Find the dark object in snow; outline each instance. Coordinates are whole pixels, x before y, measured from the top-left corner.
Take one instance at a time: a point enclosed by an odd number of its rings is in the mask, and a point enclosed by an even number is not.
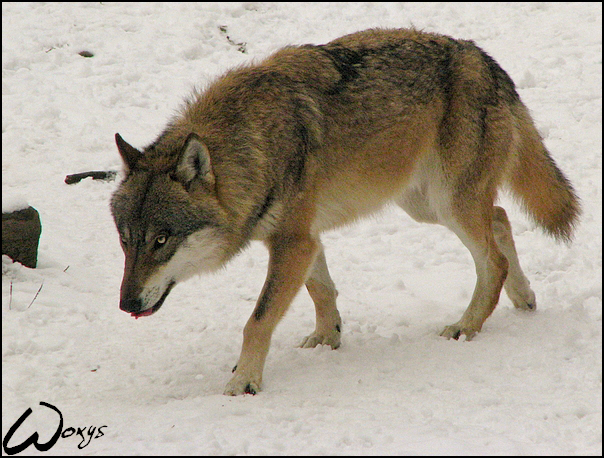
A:
[[[66,176],[65,181],[66,184],[74,184],[79,182],[85,178],[91,177],[95,180],[111,181],[115,179],[117,172],[115,171],[91,171],[87,172],[78,173]]]
[[[228,33],[227,26],[223,25],[224,26],[219,26],[219,30],[224,34],[227,40],[231,45],[236,46],[238,51],[244,54],[247,54],[247,48],[246,50],[247,43],[245,42],[240,42],[238,43],[231,39],[227,34]]]
[[[78,53],[81,57],[90,58],[94,56],[94,54],[89,51],[84,50]]]
[[[2,255],[7,255],[15,261],[19,262],[28,267],[35,268],[37,264],[37,255],[40,233],[41,235],[41,224],[39,214],[33,207],[29,206],[28,208],[8,213],[2,213]]]

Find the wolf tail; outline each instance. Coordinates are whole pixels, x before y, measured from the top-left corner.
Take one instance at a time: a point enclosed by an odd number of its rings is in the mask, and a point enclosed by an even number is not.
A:
[[[519,136],[517,150],[517,159],[508,176],[508,183],[514,195],[519,198],[524,209],[548,234],[559,240],[570,242],[581,211],[579,200],[570,182],[557,166],[544,145],[540,136],[525,107],[521,105],[517,114],[517,124]]]

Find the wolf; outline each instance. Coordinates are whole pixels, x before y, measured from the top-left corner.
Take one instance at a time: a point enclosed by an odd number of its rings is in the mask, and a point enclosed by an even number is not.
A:
[[[196,90],[155,141],[140,151],[115,134],[117,147],[124,164],[124,178],[110,200],[111,210],[125,255],[125,268],[120,294],[120,309],[137,318],[157,312],[175,285],[196,274],[218,270],[253,240],[262,240],[270,252],[267,276],[252,314],[244,328],[242,351],[224,393],[228,395],[255,394],[261,389],[263,369],[273,331],[302,285],[306,286],[316,308],[316,329],[301,342],[301,347],[341,346],[342,321],[336,305],[337,292],[328,270],[319,234],[372,214],[393,201],[417,221],[444,225],[458,236],[474,258],[477,280],[469,306],[459,321],[444,328],[441,334],[446,338],[471,340],[494,309],[503,287],[517,309],[532,311],[536,308],[535,294],[520,266],[506,210],[495,204],[499,189],[509,189],[530,217],[550,236],[569,243],[580,214],[580,203],[575,191],[548,152],[510,77],[493,59],[473,42],[411,29],[372,29],[347,35],[324,45],[286,46],[259,63],[232,69],[201,90]]]

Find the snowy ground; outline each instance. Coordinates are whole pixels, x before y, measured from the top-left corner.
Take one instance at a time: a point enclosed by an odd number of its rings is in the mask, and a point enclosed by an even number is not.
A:
[[[257,3],[141,4],[48,4],[2,3],[2,206],[25,200],[40,211],[43,226],[37,270],[2,260],[2,438],[29,406],[34,411],[8,443],[14,446],[38,430],[42,444],[57,430],[58,416],[39,402],[51,403],[63,413],[65,437],[83,427],[96,427],[95,438],[81,450],[77,433],[59,440],[48,453],[60,455],[153,454],[458,454],[602,454],[602,3],[308,4]],[[194,84],[204,84],[231,66],[263,57],[286,43],[324,43],[343,34],[373,26],[412,26],[475,40],[510,73],[552,153],[583,199],[584,214],[572,246],[558,245],[537,229],[506,199],[521,260],[540,304],[536,314],[517,313],[506,296],[473,342],[449,341],[437,336],[442,327],[459,319],[471,296],[475,278],[472,258],[456,237],[441,227],[416,224],[400,210],[389,209],[377,218],[324,235],[328,262],[340,293],[339,305],[344,323],[342,348],[305,350],[295,347],[314,327],[314,308],[306,292],[299,295],[275,333],[260,395],[231,398],[221,394],[239,354],[243,328],[264,279],[268,256],[262,246],[254,244],[219,274],[195,278],[176,287],[158,315],[136,321],[117,309],[123,259],[107,203],[117,184],[87,180],[69,187],[62,182],[67,173],[121,168],[112,135],[119,131],[129,143],[141,147],[152,141]],[[93,52],[92,59],[78,55],[82,50]]]

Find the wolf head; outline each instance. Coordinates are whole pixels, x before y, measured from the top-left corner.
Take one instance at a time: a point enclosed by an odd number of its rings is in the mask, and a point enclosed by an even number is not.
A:
[[[124,164],[125,177],[112,197],[110,206],[125,256],[124,276],[121,287],[120,308],[137,318],[155,313],[161,306],[175,284],[199,273],[216,270],[224,264],[231,256],[225,248],[228,244],[224,212],[215,194],[215,181],[208,149],[197,135],[191,134],[185,137],[184,141],[174,141],[162,146],[159,141],[141,152],[127,143],[116,133],[116,143]]]

